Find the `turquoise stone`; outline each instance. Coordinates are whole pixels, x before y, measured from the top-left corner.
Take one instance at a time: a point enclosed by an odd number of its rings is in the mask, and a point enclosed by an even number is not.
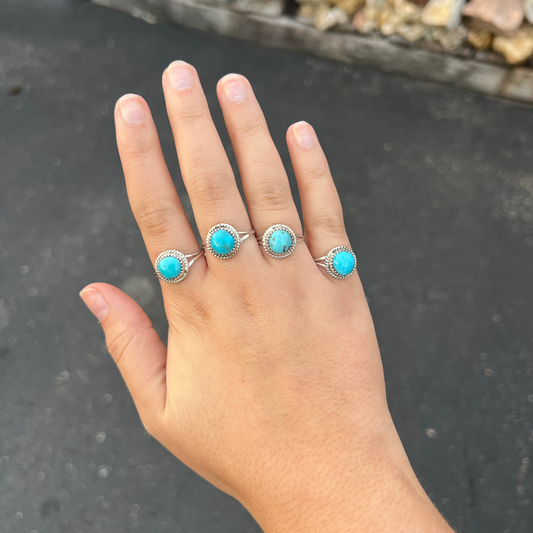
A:
[[[341,251],[334,255],[333,262],[333,267],[336,273],[337,273],[341,276],[346,276],[350,274],[353,270],[355,265],[355,260],[354,256],[350,253],[345,251]]]
[[[168,280],[171,280],[178,277],[181,274],[182,268],[181,262],[177,258],[173,257],[164,257],[158,264],[158,270],[163,277]]]
[[[285,230],[275,230],[271,235],[268,241],[268,244],[271,251],[276,254],[284,254],[289,250],[292,245],[292,237],[290,233]]]
[[[235,246],[235,238],[231,233],[226,230],[221,229],[213,233],[210,243],[213,250],[218,254],[222,255],[226,255],[230,254],[233,250]]]

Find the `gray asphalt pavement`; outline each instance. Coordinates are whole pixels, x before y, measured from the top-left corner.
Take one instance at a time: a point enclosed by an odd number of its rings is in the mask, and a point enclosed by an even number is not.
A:
[[[274,138],[289,169],[284,134],[291,122],[304,119],[314,124],[328,156],[343,201],[347,225],[375,321],[383,357],[391,411],[416,472],[441,511],[459,531],[471,533],[530,533],[533,529],[532,475],[533,417],[533,109],[504,101],[289,52],[268,49],[179,27],[146,24],[127,15],[71,0],[3,0],[0,4],[0,533],[100,532],[251,533],[260,529],[240,505],[191,472],[144,432],[128,392],[106,349],[100,328],[77,295],[91,281],[107,281],[127,290],[143,305],[163,336],[166,328],[160,292],[127,201],[111,120],[116,99],[127,91],[141,93],[151,105],[177,187],[189,206],[179,174],[160,86],[161,71],[174,59],[183,59],[197,66],[225,144],[235,163],[215,98],[215,84],[222,75],[235,70],[249,77],[264,108]]]

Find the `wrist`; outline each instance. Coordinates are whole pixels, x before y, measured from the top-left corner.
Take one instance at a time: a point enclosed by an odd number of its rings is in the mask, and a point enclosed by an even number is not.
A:
[[[377,438],[364,450],[353,450],[348,453],[333,453],[322,461],[312,457],[294,464],[294,471],[288,472],[267,491],[245,504],[266,533],[297,533],[353,531],[368,533],[378,531],[382,533],[452,533],[451,529],[431,502],[416,478],[395,431],[394,438]]]

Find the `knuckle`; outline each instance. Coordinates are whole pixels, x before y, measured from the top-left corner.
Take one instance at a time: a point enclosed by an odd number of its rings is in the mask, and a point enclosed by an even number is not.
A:
[[[326,233],[338,235],[344,233],[344,222],[342,212],[338,213],[330,212],[326,211],[315,214],[312,220],[312,224],[315,229],[323,230]]]
[[[267,304],[263,298],[258,297],[261,291],[255,282],[250,283],[241,281],[241,283],[238,291],[239,299],[240,313],[246,317],[249,327],[261,322],[266,313],[265,307],[267,307]]]
[[[173,114],[176,120],[181,123],[188,124],[193,124],[202,121],[205,117],[206,113],[204,107],[196,103],[190,103],[188,104],[184,103],[175,109]]]
[[[290,190],[276,179],[263,179],[248,195],[248,202],[252,205],[260,206],[266,204],[270,208],[276,207],[283,208],[287,207],[291,198]]]
[[[234,124],[234,131],[240,138],[252,137],[264,132],[266,128],[264,120],[262,118],[255,115],[253,115],[243,120],[239,121]]]
[[[176,210],[176,206],[174,203],[167,200],[160,200],[156,201],[153,201],[143,204],[136,209],[135,217],[139,226],[143,232],[147,232],[153,235],[159,235],[165,233],[168,229],[170,220],[173,218]]]
[[[311,165],[304,168],[301,175],[304,180],[309,181],[322,180],[330,178],[329,166],[325,163],[319,163],[317,164]]]
[[[152,139],[144,138],[140,136],[123,146],[121,152],[126,161],[130,160],[134,161],[138,159],[143,159],[152,154],[155,148],[155,144]]]
[[[192,188],[194,195],[199,202],[203,204],[214,204],[227,199],[229,195],[228,178],[224,173],[219,170],[212,170],[208,168],[202,168],[194,173]]]
[[[212,319],[212,311],[210,298],[206,296],[202,296],[203,292],[199,289],[197,298],[191,300],[185,308],[183,306],[173,302],[169,302],[169,309],[176,312],[167,313],[169,316],[169,321],[170,331],[176,331],[178,334],[184,323],[194,328],[204,329],[207,322]]]
[[[124,355],[129,349],[130,347],[135,345],[134,342],[137,336],[137,330],[130,328],[127,328],[114,331],[109,336],[107,342],[108,349],[116,364],[119,365]]]

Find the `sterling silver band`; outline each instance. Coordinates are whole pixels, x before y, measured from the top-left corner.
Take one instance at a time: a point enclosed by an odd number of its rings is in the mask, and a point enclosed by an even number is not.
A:
[[[167,283],[178,283],[184,280],[187,276],[190,268],[201,256],[205,254],[205,250],[202,249],[194,253],[185,255],[177,250],[167,250],[159,254],[154,264],[155,276]],[[161,260],[171,257],[179,261],[181,265],[181,271],[176,277],[170,278],[166,277],[161,271],[159,267]]]
[[[188,261],[188,266],[191,267],[198,258],[205,254],[205,251],[206,250],[202,249],[197,252],[191,254],[185,255],[185,257]]]
[[[239,236],[241,244],[244,240],[245,240],[251,236],[255,235],[255,230],[248,230],[250,231],[242,232],[237,232]]]

